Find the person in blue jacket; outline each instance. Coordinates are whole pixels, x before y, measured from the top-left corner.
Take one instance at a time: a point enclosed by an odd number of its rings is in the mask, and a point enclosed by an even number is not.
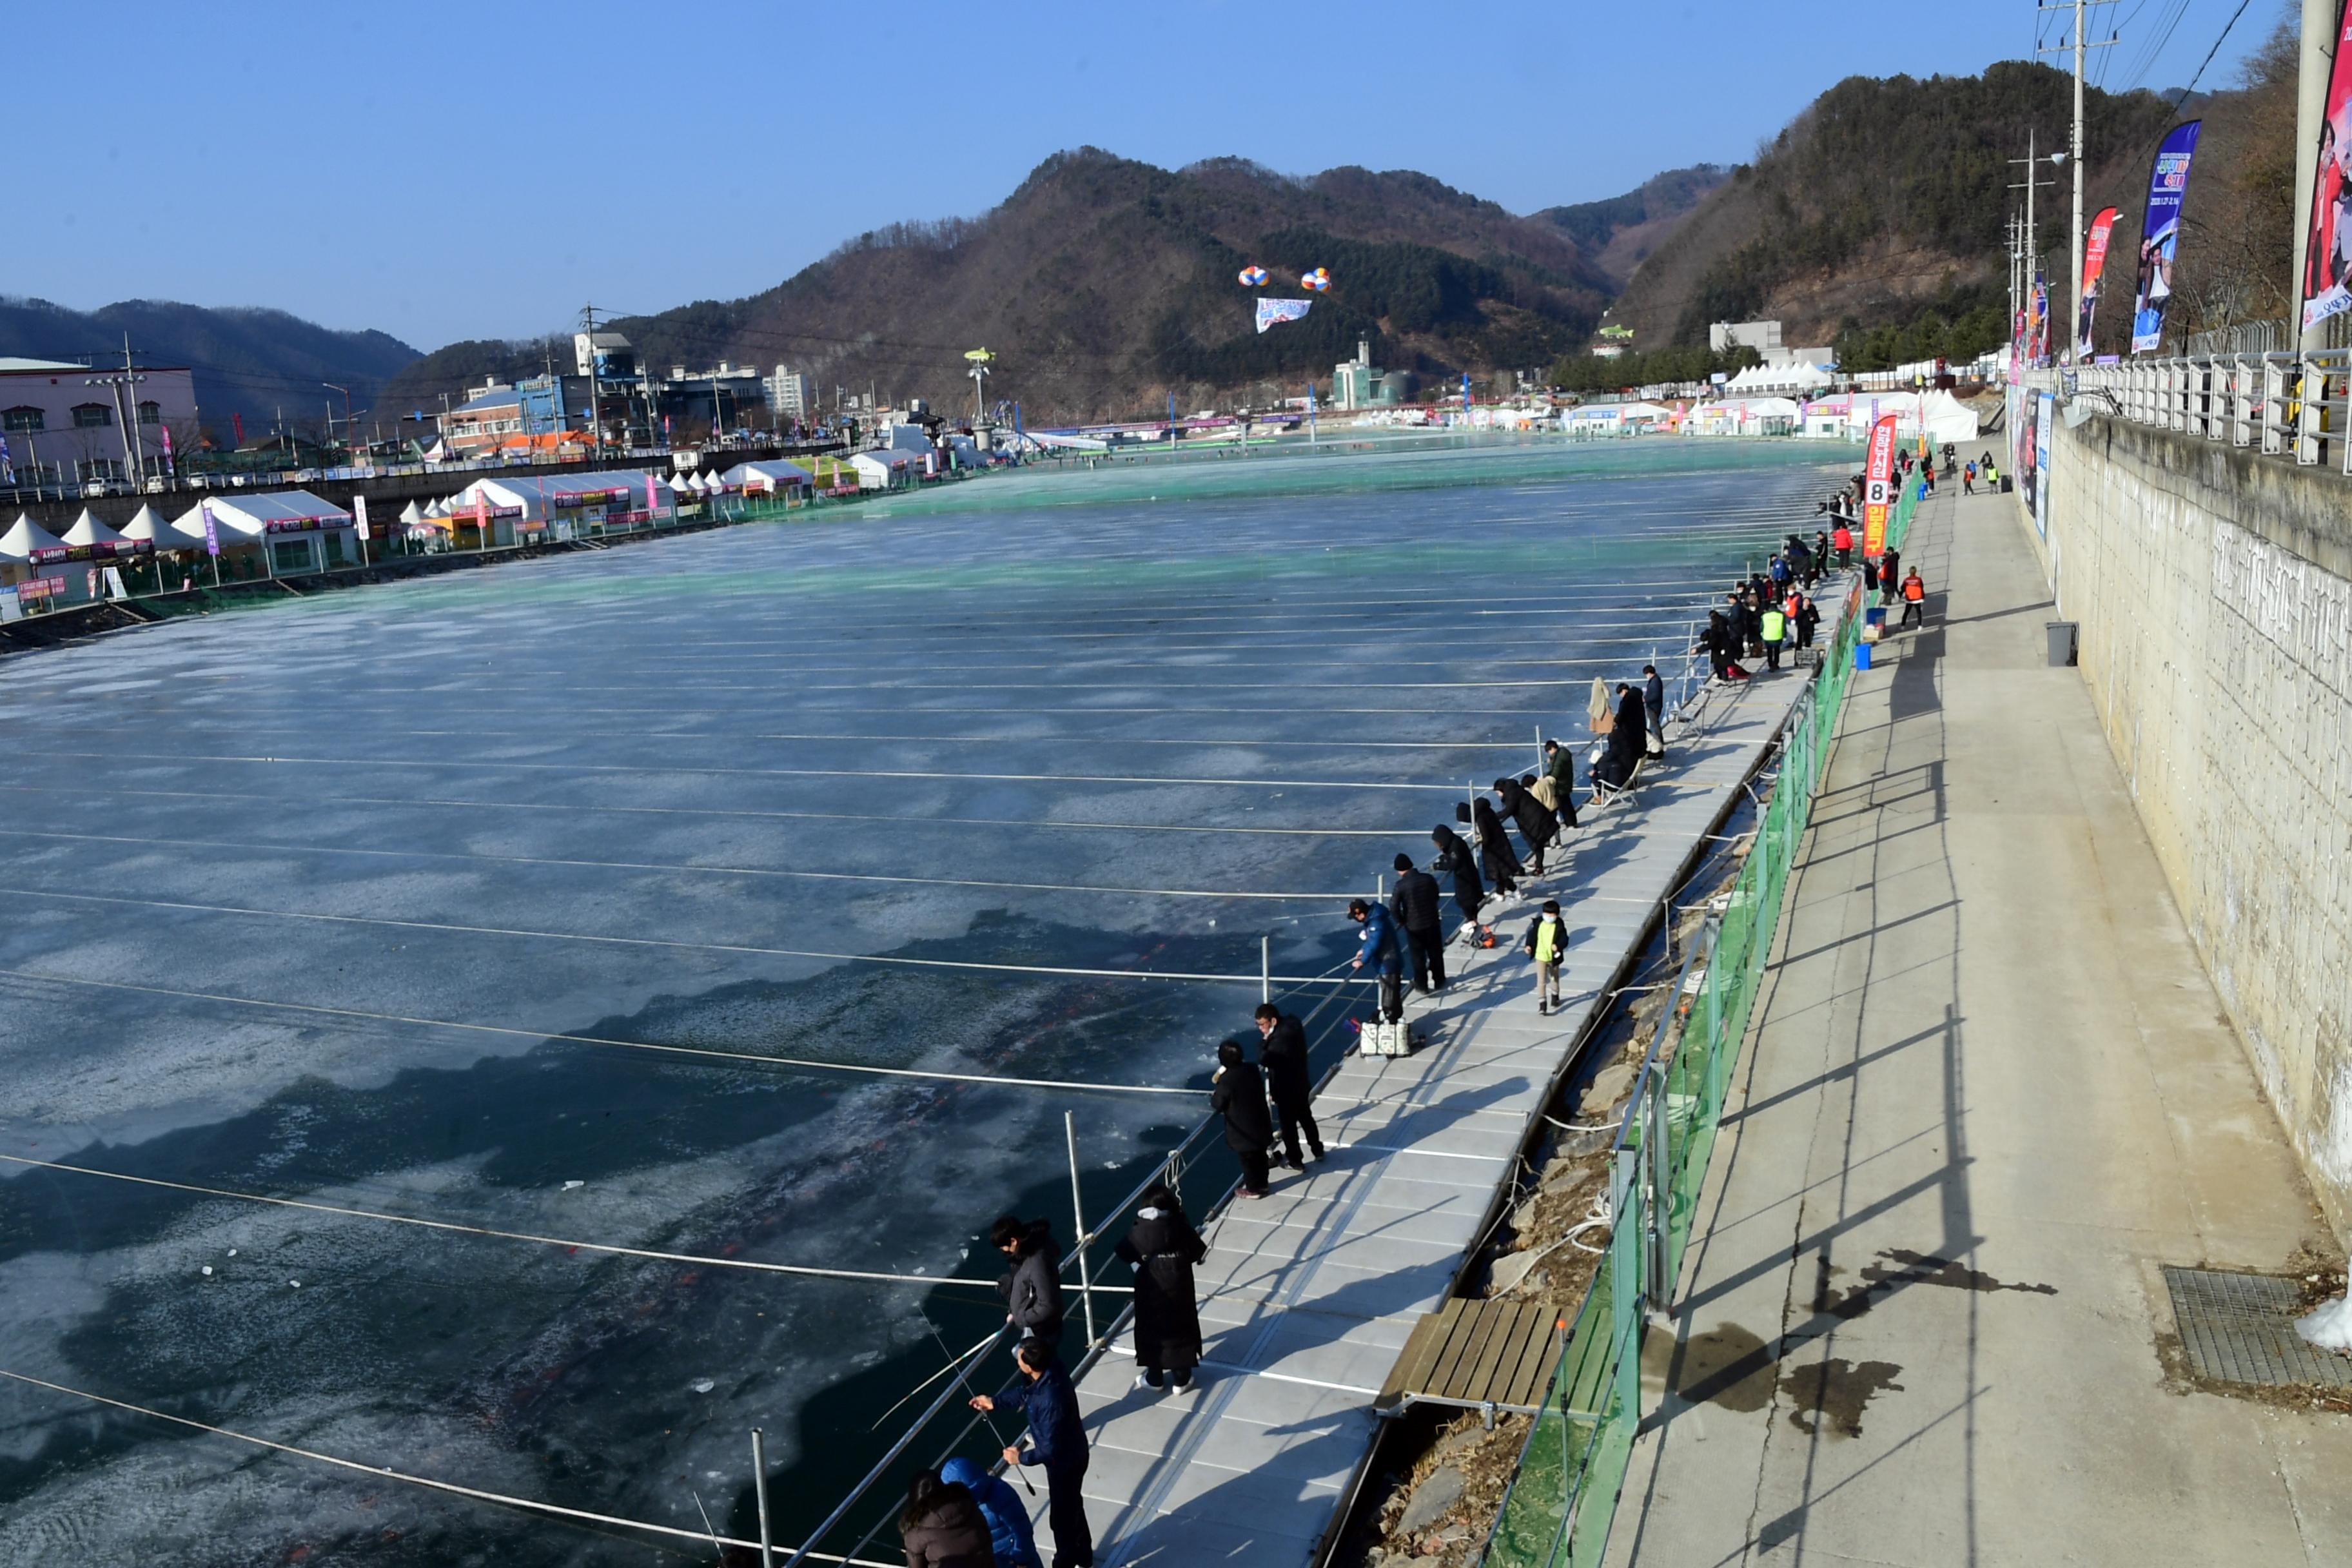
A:
[[[1048,1483],[1048,1519],[1055,1539],[1054,1568],[1093,1568],[1093,1542],[1081,1491],[1089,1457],[1072,1380],[1050,1349],[1038,1341],[1021,1342],[1014,1358],[1022,1381],[1002,1398],[975,1394],[968,1403],[981,1411],[1003,1410],[1024,1415],[1029,1427],[1028,1447],[1008,1446],[1003,1452],[1007,1465],[1036,1465],[1045,1468]]]
[[[1359,899],[1349,902],[1349,918],[1363,926],[1362,941],[1352,965],[1357,971],[1371,964],[1379,979],[1379,1008],[1381,1020],[1393,1023],[1402,1019],[1402,947],[1392,916],[1384,904],[1376,904]]]
[[[1034,1526],[1016,1492],[1003,1479],[989,1475],[971,1459],[959,1458],[950,1460],[941,1469],[942,1481],[963,1486],[973,1497],[990,1531],[995,1568],[1044,1568],[1034,1543]]]

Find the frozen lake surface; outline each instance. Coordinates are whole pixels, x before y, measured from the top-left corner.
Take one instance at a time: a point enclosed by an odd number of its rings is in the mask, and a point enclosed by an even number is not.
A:
[[[1591,679],[1630,678],[1792,529],[1851,460],[1794,447],[1672,441],[1458,447],[1434,440],[1389,450],[1005,477],[939,495],[208,617],[8,660],[0,763],[0,1154],[545,1236],[844,1269],[994,1277],[967,1248],[1007,1208],[1069,1220],[1061,1114],[1075,1109],[1092,1203],[1123,1194],[1202,1114],[1200,1100],[1099,1092],[1085,1084],[1204,1085],[1216,1039],[1246,1031],[1263,934],[1279,973],[1315,974],[1348,951],[1343,908],[1477,783],[1534,766],[1534,731],[1578,733]],[[790,1542],[887,1443],[874,1420],[940,1362],[923,1315],[960,1345],[987,1330],[992,1293],[752,1275],[450,1234],[21,1166],[0,1172],[0,1368],[368,1463],[633,1519],[750,1533],[748,1429],[765,1426]],[[373,1480],[17,1384],[0,1384],[0,1563],[540,1564],[709,1561],[698,1553]],[[1068,1089],[859,1076],[742,1059],[772,1057],[1066,1082]]]

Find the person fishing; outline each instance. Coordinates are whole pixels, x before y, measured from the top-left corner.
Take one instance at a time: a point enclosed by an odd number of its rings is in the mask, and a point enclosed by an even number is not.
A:
[[[1067,1373],[1047,1347],[1025,1341],[1014,1352],[1020,1383],[1003,1396],[974,1395],[968,1402],[971,1408],[984,1412],[1004,1411],[1024,1415],[1030,1426],[1028,1447],[1006,1446],[1002,1454],[1008,1466],[1042,1465],[1048,1479],[1048,1517],[1055,1542],[1054,1568],[1093,1568],[1093,1542],[1081,1492],[1089,1458],[1076,1393]]]
[[[1448,826],[1440,823],[1432,829],[1432,839],[1437,849],[1432,870],[1448,874],[1457,909],[1465,918],[1464,932],[1475,946],[1486,932],[1479,918],[1486,894],[1476,860],[1468,844]]]
[[[1218,1068],[1213,1080],[1210,1107],[1223,1117],[1225,1141],[1242,1167],[1242,1194],[1249,1198],[1263,1198],[1269,1191],[1270,1163],[1267,1154],[1275,1134],[1260,1069],[1246,1059],[1241,1042],[1228,1038],[1217,1047]]]
[[[1311,1110],[1313,1092],[1308,1047],[1303,1022],[1269,1003],[1259,1004],[1253,1017],[1261,1037],[1259,1062],[1276,1116],[1286,1165],[1294,1171],[1304,1171],[1299,1135],[1304,1132],[1307,1152],[1319,1163],[1326,1155]],[[1435,910],[1434,880],[1424,877],[1430,885],[1430,908]]]
[[[991,1531],[971,1490],[964,1485],[947,1480],[940,1469],[923,1469],[912,1476],[898,1523],[908,1568],[993,1568],[994,1555]]]
[[[1007,1321],[1018,1328],[1024,1340],[1040,1339],[1050,1345],[1059,1345],[1064,1319],[1064,1300],[1049,1220],[1025,1222],[1007,1214],[999,1217],[990,1228],[991,1245],[1013,1261],[1013,1267],[1000,1279],[997,1289],[1008,1304]]]
[[[1478,845],[1481,869],[1496,893],[1507,898],[1517,891],[1517,878],[1523,872],[1498,816],[1483,795],[1473,805],[1474,835]]]
[[[1133,1331],[1137,1361],[1141,1368],[1134,1386],[1171,1392],[1176,1397],[1190,1394],[1203,1346],[1192,1270],[1205,1257],[1208,1248],[1185,1215],[1176,1193],[1161,1183],[1144,1192],[1133,1224],[1114,1252],[1135,1270]]]
[[[964,1488],[971,1495],[989,1532],[994,1568],[1044,1568],[1034,1542],[1034,1525],[1018,1494],[1001,1478],[991,1475],[975,1461],[961,1457],[950,1460],[940,1470],[941,1481]]]
[[[1526,790],[1518,779],[1507,776],[1497,778],[1492,787],[1502,811],[1517,828],[1528,848],[1526,864],[1528,874],[1539,876],[1544,872],[1545,849],[1557,836],[1558,828],[1553,814]]]
[[[1563,828],[1572,830],[1579,826],[1574,799],[1574,755],[1555,739],[1544,742],[1543,751],[1547,764],[1545,781],[1552,786],[1553,805]]]
[[[1442,992],[1447,984],[1444,956],[1445,940],[1442,924],[1441,892],[1435,877],[1416,868],[1410,856],[1400,852],[1392,862],[1397,876],[1390,908],[1403,931],[1411,953],[1414,990],[1424,993]]]
[[[1728,683],[1748,679],[1748,673],[1738,661],[1739,652],[1736,630],[1722,611],[1710,611],[1708,622],[1699,643],[1694,646],[1692,652],[1706,651],[1709,656],[1711,668],[1716,680]]]
[[[1393,918],[1386,907],[1358,898],[1349,904],[1349,919],[1363,928],[1360,946],[1350,966],[1360,972],[1370,964],[1378,981],[1378,1012],[1381,1022],[1395,1023],[1402,1018],[1402,958],[1400,938]]]

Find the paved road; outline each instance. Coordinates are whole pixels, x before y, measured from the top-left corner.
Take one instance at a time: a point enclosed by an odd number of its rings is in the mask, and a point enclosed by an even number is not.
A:
[[[1637,1449],[1610,1547],[1612,1562],[1700,1568],[1745,1563],[2352,1564],[2352,1421],[2177,1387],[2159,1343],[2173,1326],[2160,1264],[2274,1270],[2327,1233],[2217,1003],[2109,755],[2077,670],[2044,668],[2045,590],[2009,500],[1946,493],[1924,508],[1911,552],[1933,591],[1929,628],[1898,639],[1891,664],[1856,678],[1782,934],[1759,1034],[1735,1088],[1673,1321],[1650,1334],[1650,1401],[1670,1384]]]

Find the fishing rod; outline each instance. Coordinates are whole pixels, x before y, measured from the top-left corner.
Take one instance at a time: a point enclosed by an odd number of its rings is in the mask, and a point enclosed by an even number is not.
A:
[[[893,1415],[942,1378],[950,1375],[961,1362],[994,1341],[1003,1331],[1000,1329],[994,1331],[959,1357],[952,1358],[950,1364],[927,1378],[883,1415],[869,1430],[876,1430]]]
[[[1006,1442],[990,1410],[975,1407],[1002,1448],[1010,1448],[1013,1446]],[[981,1397],[979,1392],[970,1382],[963,1370],[961,1358],[950,1362],[958,1380],[973,1398]],[[943,1338],[930,1322],[927,1314],[919,1310],[927,1330],[944,1353],[950,1349]],[[1033,1484],[1017,1465],[1011,1467],[1033,1500],[1038,1495]]]

